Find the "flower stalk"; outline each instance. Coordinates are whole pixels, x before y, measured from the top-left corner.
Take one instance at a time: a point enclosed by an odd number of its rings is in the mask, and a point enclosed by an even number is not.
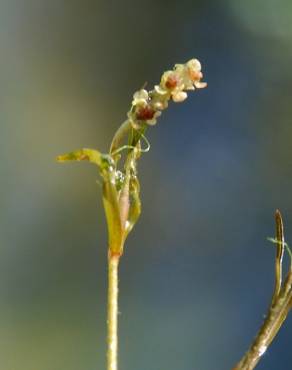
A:
[[[108,332],[107,341],[107,370],[118,370],[118,269],[120,256],[109,253],[108,258],[108,296],[107,319],[107,334]]]
[[[167,107],[170,101],[178,103],[186,100],[188,91],[206,87],[206,83],[201,81],[203,76],[200,62],[196,59],[192,59],[184,64],[176,64],[173,69],[163,73],[159,84],[151,90],[142,89],[134,93],[131,106],[126,119],[115,133],[110,146],[109,153],[104,154],[94,149],[81,149],[57,157],[58,162],[75,161],[87,161],[97,165],[102,181],[102,195],[108,231],[108,291],[107,314],[107,370],[118,370],[118,272],[119,262],[124,250],[125,241],[141,215],[140,187],[137,170],[137,163],[143,153],[149,150],[150,146],[145,136],[147,128],[156,124],[158,118]],[[276,239],[270,240],[276,244],[275,273],[275,287],[270,307],[266,318],[255,339],[249,349],[233,370],[253,370],[278,332],[286,318],[292,306],[292,255],[289,248],[285,242],[282,217],[278,210],[275,215],[276,225]],[[291,258],[290,270],[282,283],[282,262],[285,247],[289,253]],[[147,142],[147,149],[142,149],[141,140]]]
[[[137,163],[143,153],[149,150],[150,146],[144,135],[148,127],[155,125],[163,110],[167,108],[169,101],[182,102],[187,98],[187,91],[206,87],[206,83],[200,81],[203,76],[200,62],[196,59],[192,59],[184,64],[176,64],[173,70],[164,73],[159,84],[149,91],[142,89],[134,94],[132,104],[126,119],[117,130],[111,142],[109,153],[104,154],[94,149],[81,149],[57,157],[58,162],[75,161],[89,161],[97,166],[102,179],[102,189],[103,203],[107,222],[109,246],[108,255],[108,295],[107,318],[107,370],[118,370],[118,269],[120,258],[123,253],[126,239],[136,223],[141,213],[140,186],[137,174]],[[142,149],[141,140],[147,141],[147,149]],[[124,154],[124,161],[120,160]]]

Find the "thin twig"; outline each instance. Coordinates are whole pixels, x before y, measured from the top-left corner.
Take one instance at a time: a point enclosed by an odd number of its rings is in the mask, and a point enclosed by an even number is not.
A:
[[[266,318],[248,351],[246,353],[237,365],[232,370],[253,370],[277,334],[286,318],[292,306],[292,260],[286,279],[282,285],[282,262],[285,244],[284,239],[283,221],[282,220],[281,214],[277,209],[275,216],[276,226],[277,248],[275,266],[275,287],[270,307]]]
[[[268,314],[253,343],[250,348],[239,363],[233,370],[250,370],[254,369],[257,364],[280,329],[290,309],[290,305],[292,297],[292,275],[290,272],[274,305],[270,309]]]
[[[282,281],[282,263],[284,252],[284,248],[285,242],[284,238],[283,223],[281,214],[279,210],[276,210],[275,216],[276,230],[277,247],[276,251],[275,266],[275,286],[272,301],[273,304],[276,300],[280,292]]]

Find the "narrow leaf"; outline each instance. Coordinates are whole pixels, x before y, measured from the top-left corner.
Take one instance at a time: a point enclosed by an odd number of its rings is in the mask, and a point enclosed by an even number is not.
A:
[[[103,167],[104,161],[104,155],[102,154],[98,151],[97,150],[84,148],[84,149],[77,150],[72,152],[57,156],[57,160],[58,162],[77,161],[88,161],[97,165],[100,167]]]
[[[123,236],[119,205],[118,198],[118,193],[116,189],[114,175],[113,173],[109,172],[108,177],[104,178],[103,189],[103,201],[107,222],[108,229],[109,247],[111,253],[121,255],[123,252],[123,248],[124,240]]]
[[[130,189],[130,205],[127,223],[126,224],[126,232],[125,230],[126,236],[131,232],[131,231],[138,220],[141,213],[141,209],[140,190],[140,186],[137,177],[136,177],[131,180]]]

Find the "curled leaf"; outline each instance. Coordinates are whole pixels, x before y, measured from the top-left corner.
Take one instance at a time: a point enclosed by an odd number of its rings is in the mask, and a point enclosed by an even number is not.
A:
[[[129,234],[138,220],[141,213],[141,209],[140,190],[140,185],[137,177],[135,177],[131,179],[130,188],[130,204],[128,216],[128,219],[126,223],[126,228],[125,232],[126,236]]]
[[[95,164],[101,168],[102,169],[103,169],[108,166],[111,165],[111,157],[108,155],[103,154],[98,151],[94,149],[89,149],[85,148],[83,149],[82,149],[71,152],[61,155],[58,156],[57,159],[58,162],[77,161],[88,161]]]
[[[115,254],[121,255],[123,252],[123,248],[124,240],[123,236],[121,219],[118,198],[118,194],[115,182],[114,173],[108,172],[106,178],[104,178],[103,187],[103,201],[107,223],[108,231],[109,245],[109,249],[110,253]]]

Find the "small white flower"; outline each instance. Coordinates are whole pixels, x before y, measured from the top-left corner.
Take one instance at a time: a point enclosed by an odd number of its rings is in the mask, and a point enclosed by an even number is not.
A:
[[[142,89],[138,91],[133,95],[133,99],[132,104],[134,106],[139,105],[143,106],[147,105],[148,99],[149,101],[149,96],[147,91],[144,89]]]
[[[186,64],[186,66],[192,70],[197,71],[201,71],[201,63],[196,59],[193,59],[189,60]]]
[[[176,70],[174,71],[166,71],[162,76],[160,85],[160,89],[163,91],[167,91],[170,96],[174,102],[181,102],[186,99],[187,95],[184,91],[185,87],[181,70]]]
[[[181,64],[176,64],[175,67],[175,71],[180,74],[183,80],[184,86],[184,90],[193,90],[196,88],[203,88],[207,86],[207,84],[203,82],[199,81],[202,79],[203,75],[201,71],[201,63],[196,59],[190,59],[185,65]]]

